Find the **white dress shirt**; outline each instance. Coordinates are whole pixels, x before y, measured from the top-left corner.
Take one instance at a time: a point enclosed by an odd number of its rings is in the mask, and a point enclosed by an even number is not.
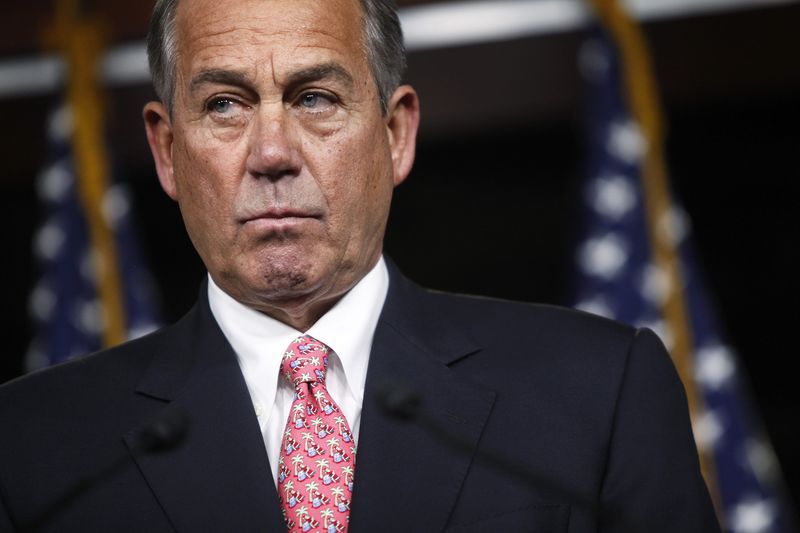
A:
[[[217,286],[209,275],[208,290],[209,305],[213,315],[236,354],[250,394],[269,458],[273,481],[277,482],[277,468],[282,439],[293,399],[294,388],[280,375],[281,357],[291,342],[305,333],[325,344],[332,350],[326,377],[326,386],[333,400],[339,405],[349,424],[357,444],[368,360],[375,330],[388,290],[389,280],[385,263],[382,256],[376,266],[306,332],[302,332],[238,302]]]

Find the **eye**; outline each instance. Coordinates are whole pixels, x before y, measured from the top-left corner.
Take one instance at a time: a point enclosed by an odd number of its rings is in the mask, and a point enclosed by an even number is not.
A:
[[[310,110],[319,111],[323,110],[334,104],[335,100],[334,97],[324,93],[314,92],[308,92],[302,94],[299,99],[299,102],[302,107]]]
[[[221,115],[226,115],[231,113],[236,102],[228,98],[215,98],[208,103],[207,106],[208,111]]]

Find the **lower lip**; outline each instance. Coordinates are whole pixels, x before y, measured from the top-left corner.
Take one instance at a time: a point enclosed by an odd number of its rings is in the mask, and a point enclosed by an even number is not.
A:
[[[244,226],[251,228],[259,232],[280,232],[290,230],[306,224],[319,221],[313,217],[282,217],[280,218],[258,218],[249,220],[244,223]]]

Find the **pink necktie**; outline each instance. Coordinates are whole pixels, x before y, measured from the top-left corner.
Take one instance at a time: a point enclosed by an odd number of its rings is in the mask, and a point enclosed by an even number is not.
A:
[[[324,383],[330,348],[310,336],[301,336],[291,343],[283,357],[281,372],[295,388],[295,395],[284,434],[278,468],[278,490],[283,514],[289,532],[342,532],[347,530],[355,464],[355,445],[350,427],[338,406],[331,398]]]

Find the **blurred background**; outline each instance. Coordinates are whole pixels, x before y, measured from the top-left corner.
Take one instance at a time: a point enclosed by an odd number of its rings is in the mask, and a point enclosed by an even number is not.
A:
[[[580,259],[592,219],[583,191],[592,172],[592,139],[588,134],[592,90],[583,77],[593,19],[590,8],[574,0],[521,0],[478,2],[400,0],[409,53],[408,80],[421,94],[423,117],[415,171],[396,194],[386,244],[387,253],[413,280],[431,288],[571,306],[578,302],[586,270]],[[791,360],[799,354],[792,337],[798,318],[798,214],[800,135],[800,3],[789,0],[645,0],[624,2],[647,41],[664,114],[665,158],[673,197],[690,220],[696,267],[717,321],[715,326],[732,358],[722,358],[739,371],[736,391],[744,396],[752,432],[762,427],[778,458],[764,470],[782,471],[789,502],[800,502],[800,401],[794,391],[798,382]],[[53,30],[57,1],[30,0],[9,5],[0,21],[0,100],[6,125],[0,134],[0,217],[5,251],[1,268],[8,298],[1,312],[4,355],[0,360],[0,383],[48,360],[42,344],[43,308],[69,289],[50,286],[51,295],[44,298],[40,283],[54,260],[80,262],[47,252],[42,230],[51,214],[53,176],[49,165],[69,148],[69,139],[54,133],[54,111],[68,93],[69,70],[59,54],[70,40]],[[139,117],[143,103],[155,97],[148,81],[143,43],[152,2],[130,1],[83,3],[82,13],[100,18],[90,34],[101,37],[94,90],[87,102],[96,101],[107,174],[125,185],[127,196],[113,204],[135,231],[121,247],[137,247],[119,262],[136,265],[149,309],[140,326],[175,321],[193,304],[204,270],[185,234],[177,207],[160,191]],[[753,505],[728,520],[733,531],[769,531],[777,508]]]

